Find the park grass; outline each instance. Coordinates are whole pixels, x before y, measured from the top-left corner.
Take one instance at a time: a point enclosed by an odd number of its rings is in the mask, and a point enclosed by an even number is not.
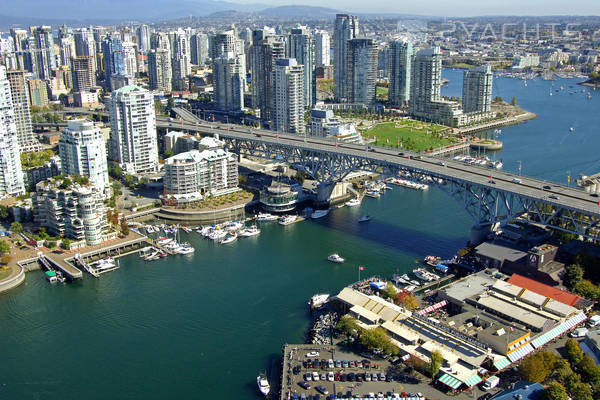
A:
[[[450,65],[450,69],[451,68],[468,69],[473,67],[475,66],[470,64],[464,63],[457,63]]]
[[[376,86],[376,93],[377,99],[381,100],[384,99],[388,99],[389,88],[384,86]]]
[[[12,271],[11,268],[9,268],[3,269],[3,265],[1,268],[0,266],[0,280],[2,280],[6,278],[10,275]]]
[[[417,151],[425,151],[446,146],[457,142],[453,139],[439,134],[449,128],[440,125],[411,120],[402,120],[397,122],[381,123],[376,125],[369,129],[362,131],[363,138],[376,138],[375,145],[384,146],[398,147],[398,140],[402,145],[402,149]]]

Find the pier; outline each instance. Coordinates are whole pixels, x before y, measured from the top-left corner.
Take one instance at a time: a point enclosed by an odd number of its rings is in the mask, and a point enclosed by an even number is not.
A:
[[[443,286],[445,286],[445,284],[450,282],[455,276],[454,274],[449,274],[437,280],[427,283],[422,286],[418,287],[414,292],[415,294],[419,293],[423,294],[423,292],[436,286],[436,290]]]
[[[82,271],[70,263],[66,262],[58,257],[54,254],[46,254],[38,253],[38,260],[46,270],[58,270],[65,274],[68,278],[72,280],[77,279],[81,279],[83,275]]]

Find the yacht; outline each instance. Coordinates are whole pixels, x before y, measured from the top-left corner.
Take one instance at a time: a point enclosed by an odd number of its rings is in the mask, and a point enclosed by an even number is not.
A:
[[[233,242],[237,240],[237,234],[235,233],[228,233],[220,242],[220,244],[228,244]]]
[[[365,194],[366,196],[374,198],[380,198],[380,192],[375,190],[368,190]]]
[[[311,218],[313,219],[317,219],[326,216],[329,212],[328,208],[324,210],[316,210],[311,214]]]
[[[369,215],[365,215],[361,217],[358,222],[365,222],[370,221],[371,217]]]
[[[214,240],[219,240],[224,238],[227,236],[227,232],[226,231],[217,229],[217,230],[212,231],[208,236],[209,239]]]
[[[415,286],[417,286],[417,287],[421,285],[421,283],[415,280],[410,280],[412,281],[408,282]]]
[[[182,245],[179,250],[179,254],[181,254],[185,255],[194,253],[195,249],[192,246],[188,245]]]
[[[116,266],[114,261],[112,258],[108,257],[109,258],[102,259],[97,261],[90,264],[90,267],[94,269],[95,272],[102,272],[108,270],[115,269]]]
[[[222,228],[225,230],[231,232],[235,232],[243,228],[244,227],[244,223],[240,221],[233,221],[228,223]]]
[[[278,219],[279,218],[275,215],[268,213],[260,213],[256,216],[256,220],[259,221],[273,221]]]
[[[354,206],[358,206],[362,203],[361,202],[359,198],[353,198],[345,203],[346,206],[350,206],[350,207]]]
[[[308,303],[311,309],[317,309],[321,307],[328,302],[329,296],[329,294],[315,294],[315,295],[311,297],[310,301]]]
[[[288,225],[293,223],[296,222],[297,218],[297,216],[295,215],[286,215],[280,218],[279,217],[278,223],[281,225]]]
[[[269,395],[270,390],[270,386],[268,381],[266,375],[261,373],[257,378],[257,382],[258,390],[265,396]]]
[[[336,253],[329,255],[327,259],[332,262],[337,263],[341,263],[345,262],[345,259],[340,256]]]
[[[406,274],[404,274],[399,278],[401,278],[408,282],[410,281],[410,277]]]
[[[418,268],[414,270],[413,271],[413,272],[418,278],[428,282],[434,281],[439,279],[439,276],[432,273],[422,268]]]
[[[243,229],[239,232],[239,236],[242,237],[246,237],[255,236],[259,234],[260,234],[261,230],[257,228],[257,226],[256,225],[252,225],[251,227]]]

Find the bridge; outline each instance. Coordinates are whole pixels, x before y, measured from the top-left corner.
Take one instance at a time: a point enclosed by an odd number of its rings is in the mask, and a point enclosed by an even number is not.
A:
[[[468,213],[476,222],[476,226],[482,235],[493,226],[515,220],[519,220],[579,235],[587,239],[600,240],[600,201],[581,190],[510,173],[462,163],[454,160],[443,160],[431,156],[378,147],[371,147],[340,142],[331,139],[282,133],[243,126],[201,121],[157,117],[157,128],[187,131],[200,135],[218,135],[226,144],[229,150],[241,155],[284,161],[315,178],[319,183],[318,199],[327,200],[335,184],[353,170],[376,172],[386,176],[410,175],[412,180],[429,180],[462,204]],[[46,124],[38,126],[61,126],[62,124]],[[186,113],[175,113],[181,117]]]

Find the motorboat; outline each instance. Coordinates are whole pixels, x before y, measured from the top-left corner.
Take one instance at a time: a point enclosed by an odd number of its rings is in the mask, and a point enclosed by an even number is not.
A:
[[[440,278],[439,276],[428,271],[422,268],[418,268],[414,270],[413,271],[413,272],[418,278],[428,282],[429,282],[441,279]]]
[[[350,207],[354,206],[358,206],[362,203],[361,202],[359,198],[353,198],[345,203],[346,206],[350,206]]]
[[[247,228],[241,230],[238,235],[241,237],[249,237],[258,235],[261,231],[262,230],[258,229],[256,225],[252,225],[251,227]]]
[[[259,221],[273,221],[278,219],[279,218],[275,215],[268,213],[260,213],[256,216],[256,220]]]
[[[327,257],[328,261],[336,263],[341,263],[345,262],[345,259],[340,256],[336,253],[334,253]]]
[[[269,395],[270,390],[270,386],[268,381],[266,375],[261,373],[257,378],[257,384],[259,392],[265,396]]]
[[[45,277],[50,283],[54,283],[58,282],[57,275],[56,277],[56,272],[50,270],[45,272]]]
[[[223,230],[218,229],[213,231],[208,235],[208,237],[209,239],[214,240],[220,240],[226,237],[228,233],[227,232]]]
[[[195,249],[192,246],[188,245],[182,245],[179,250],[179,254],[181,254],[185,255],[194,253]]]
[[[311,214],[311,218],[313,219],[317,219],[326,216],[329,212],[328,208],[324,210],[316,210]]]
[[[235,232],[243,228],[244,227],[244,223],[240,221],[233,221],[228,223],[222,228],[226,231],[231,232]]]
[[[295,215],[286,215],[280,218],[279,217],[278,223],[281,225],[288,225],[293,223],[296,222],[297,218],[297,216]]]
[[[116,266],[114,261],[112,258],[108,257],[109,258],[102,259],[94,262],[89,265],[95,272],[101,272],[109,270],[115,269]]]
[[[421,283],[415,280],[412,280],[409,282],[413,285],[417,286],[417,287],[421,285]]]
[[[368,190],[365,194],[366,196],[374,198],[380,198],[381,195],[379,191],[373,190]]]
[[[406,274],[404,274],[400,277],[403,279],[408,282],[409,280],[410,282],[410,277]]]
[[[308,303],[311,309],[317,309],[321,307],[327,303],[329,298],[329,294],[316,294],[314,295],[313,295]]]
[[[358,221],[359,222],[366,222],[371,220],[371,217],[369,215],[365,215],[361,217]]]
[[[220,242],[220,244],[228,244],[233,242],[237,240],[237,234],[235,233],[228,233]]]

